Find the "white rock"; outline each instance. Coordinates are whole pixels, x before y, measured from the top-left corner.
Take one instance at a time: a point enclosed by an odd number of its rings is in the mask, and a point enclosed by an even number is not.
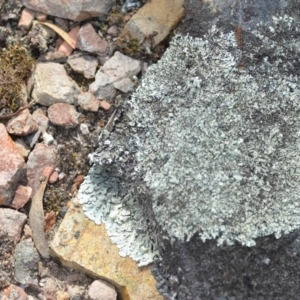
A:
[[[53,143],[54,139],[52,135],[47,133],[48,132],[44,132],[42,136],[44,143],[44,144],[48,146]]]
[[[40,105],[50,106],[55,103],[66,103],[73,104],[76,99],[78,94],[80,93],[80,89],[76,83],[69,77],[63,65],[56,63],[49,62],[51,63],[38,63],[36,67],[34,78],[34,88],[32,94],[33,98],[35,98]]]
[[[80,53],[77,53],[72,55],[68,58],[67,62],[75,72],[77,72],[81,74],[86,78],[90,79],[95,77],[96,67],[97,69],[98,62],[97,58],[96,58],[92,56]]]
[[[82,134],[87,135],[90,133],[89,129],[87,125],[88,124],[83,123],[81,124],[80,125],[80,132],[81,130]]]
[[[115,88],[123,92],[124,93],[126,93],[133,90],[134,85],[132,81],[129,78],[125,78],[121,80],[116,82],[113,84]]]
[[[125,78],[129,78],[136,75],[140,72],[141,68],[141,62],[124,55],[118,51],[107,61],[106,61],[102,68],[96,73],[95,80],[89,87],[89,91],[95,94],[99,99],[110,98],[114,96],[116,92],[116,90],[113,83],[121,80]]]

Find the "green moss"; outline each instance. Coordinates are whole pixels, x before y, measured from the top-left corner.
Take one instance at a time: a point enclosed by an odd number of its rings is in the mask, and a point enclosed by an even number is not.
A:
[[[139,52],[140,50],[140,45],[139,41],[131,36],[129,32],[125,29],[124,28],[118,38],[118,42],[117,43],[122,53],[130,55],[131,54],[135,54]]]
[[[21,97],[22,85],[24,84],[24,80],[29,73],[33,65],[34,61],[27,51],[23,46],[19,45],[11,45],[6,49],[0,50],[0,109],[7,108],[12,111],[16,111],[22,104],[20,99]]]

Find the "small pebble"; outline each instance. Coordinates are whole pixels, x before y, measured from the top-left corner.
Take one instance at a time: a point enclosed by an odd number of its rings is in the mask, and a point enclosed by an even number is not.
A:
[[[82,133],[82,134],[87,135],[90,133],[89,130],[88,126],[86,125],[88,124],[83,123],[81,124],[80,125],[80,129]]]

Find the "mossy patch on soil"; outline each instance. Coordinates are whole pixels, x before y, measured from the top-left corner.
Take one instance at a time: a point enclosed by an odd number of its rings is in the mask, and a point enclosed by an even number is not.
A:
[[[16,111],[22,104],[21,96],[22,90],[22,85],[24,85],[24,80],[31,70],[34,63],[34,60],[23,46],[15,44],[17,45],[11,45],[6,49],[0,50],[0,109],[7,108],[11,111]]]

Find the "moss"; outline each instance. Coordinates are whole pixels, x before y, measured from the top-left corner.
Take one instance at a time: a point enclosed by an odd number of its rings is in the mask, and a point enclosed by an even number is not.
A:
[[[6,49],[0,50],[0,98],[1,100],[0,105],[0,109],[7,108],[12,111],[16,111],[22,103],[20,97],[21,99],[21,91],[24,84],[24,80],[29,73],[32,68],[34,61],[32,57],[28,53],[26,49],[20,45],[11,45]]]
[[[29,73],[32,68],[34,61],[27,51],[23,46],[19,45],[11,45],[6,49],[0,50],[0,98],[1,100],[0,105],[0,109],[7,108],[12,111],[16,111],[23,103],[21,101],[21,95],[22,87],[24,84],[24,80]]]
[[[125,54],[130,55],[138,53],[140,50],[140,44],[138,40],[132,37],[128,31],[129,30],[123,29],[118,38],[117,44],[120,49],[121,52]]]

